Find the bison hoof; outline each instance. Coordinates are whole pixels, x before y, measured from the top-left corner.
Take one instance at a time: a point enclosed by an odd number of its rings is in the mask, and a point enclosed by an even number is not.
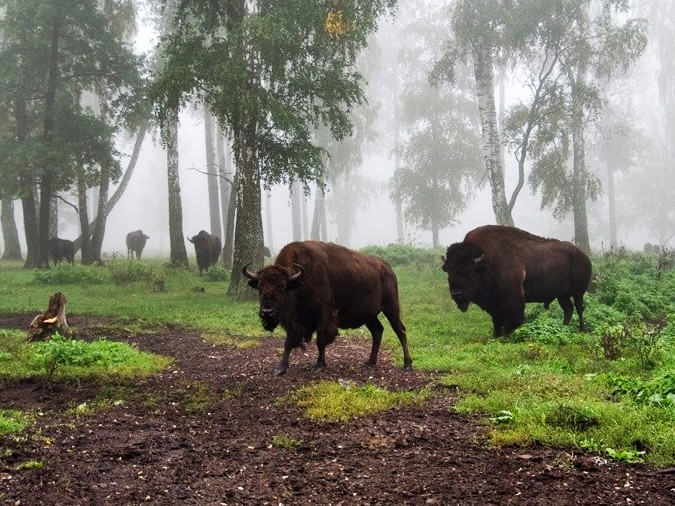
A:
[[[312,373],[320,373],[324,371],[325,369],[325,365],[316,364],[312,369]]]
[[[284,375],[287,371],[287,368],[282,366],[277,366],[275,370],[275,375],[278,376]]]

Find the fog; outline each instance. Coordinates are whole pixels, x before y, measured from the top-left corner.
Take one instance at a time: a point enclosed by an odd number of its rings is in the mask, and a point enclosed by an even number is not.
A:
[[[126,256],[125,236],[130,230],[141,229],[150,237],[143,256],[169,256],[166,154],[155,131],[147,135],[128,189],[108,216],[103,250],[106,254]],[[178,140],[184,235],[194,235],[201,229],[210,230],[206,174],[204,128],[201,111],[192,107],[181,112]],[[385,245],[397,242],[397,230],[394,206],[386,189],[394,168],[389,141],[384,138],[375,141],[377,148],[370,150],[358,172],[379,185],[372,192],[372,200],[358,210],[356,224],[351,233],[349,246],[356,248],[374,244]],[[540,210],[540,195],[533,195],[526,182],[513,211],[515,225],[535,233],[567,240],[573,240],[574,232],[571,214],[561,221],[555,221],[547,210]],[[271,230],[266,225],[267,202],[264,192],[262,206],[265,241],[274,252],[292,240],[291,207],[288,187],[274,186],[271,192]],[[489,185],[485,177],[467,210],[459,215],[456,224],[440,231],[440,243],[446,245],[461,240],[466,232],[477,226],[495,222]],[[589,203],[588,212],[591,247],[601,250],[608,242],[607,199],[604,193],[596,203]],[[649,48],[636,67],[646,77],[633,81],[641,83],[640,96],[626,98],[638,104],[654,103],[656,95],[653,54]],[[79,235],[76,214],[68,205],[59,204],[59,237],[73,239]],[[639,250],[645,241],[657,242],[642,227],[622,229],[620,244]],[[431,232],[406,225],[405,243],[425,247],[431,245]],[[505,158],[506,189],[507,199],[515,185],[517,168],[513,155],[507,152]],[[137,51],[151,51],[157,41],[154,33],[146,27],[140,30],[136,43]],[[511,75],[507,82],[506,105],[515,103],[522,97],[522,85]],[[133,139],[120,139],[118,147],[122,153],[121,164],[124,171],[133,145]],[[406,18],[400,15],[393,21],[384,22],[380,33],[394,30]],[[15,209],[23,251],[25,251],[20,204]],[[328,240],[337,240],[337,231],[328,211]],[[310,221],[314,204],[314,195],[308,195],[306,204]],[[76,203],[75,195],[62,194],[65,200]],[[376,106],[379,97],[371,97],[370,101]],[[186,243],[189,256],[193,253],[191,245]],[[401,8],[404,12],[408,2],[402,1]]]

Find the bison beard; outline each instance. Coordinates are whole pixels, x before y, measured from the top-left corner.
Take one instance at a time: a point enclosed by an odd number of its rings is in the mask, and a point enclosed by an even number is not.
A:
[[[494,336],[500,336],[509,333],[524,322],[524,310],[526,302],[543,302],[546,308],[556,298],[564,311],[564,325],[569,323],[576,307],[580,331],[585,329],[583,317],[583,296],[589,284],[592,270],[590,258],[578,248],[569,242],[543,238],[513,227],[489,225],[470,230],[462,243],[455,243],[448,247],[442,268],[448,274],[448,282],[451,296],[461,311],[466,311],[472,301],[492,316]]]
[[[357,328],[365,324],[372,335],[372,346],[367,365],[375,366],[384,328],[377,317],[380,312],[384,314],[399,338],[404,354],[404,367],[410,370],[412,362],[408,349],[405,328],[400,319],[400,309],[396,276],[388,263],[377,257],[361,254],[335,244],[316,241],[292,242],[281,250],[274,263],[254,273],[248,270],[248,265],[243,268],[243,274],[248,278],[250,287],[258,289],[260,302],[259,314],[263,327],[271,332],[279,325],[286,331],[285,349],[275,371],[279,375],[287,372],[291,350],[311,341],[314,331],[317,336],[318,357],[314,370],[319,371],[325,368],[325,349],[338,336],[338,328]]]

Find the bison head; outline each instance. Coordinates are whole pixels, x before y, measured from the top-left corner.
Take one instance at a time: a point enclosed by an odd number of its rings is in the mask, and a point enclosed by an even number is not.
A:
[[[466,312],[476,293],[480,289],[482,276],[485,268],[485,256],[482,248],[474,244],[464,243],[455,243],[448,247],[442,268],[447,273],[450,295],[460,310]]]
[[[292,303],[289,293],[301,286],[301,280],[304,274],[304,269],[298,264],[294,264],[296,272],[287,267],[278,265],[272,265],[265,267],[256,273],[248,271],[248,263],[243,269],[243,275],[249,279],[248,284],[258,290],[260,303],[259,315],[265,330],[272,331],[277,327],[282,319],[289,318],[293,310]]]

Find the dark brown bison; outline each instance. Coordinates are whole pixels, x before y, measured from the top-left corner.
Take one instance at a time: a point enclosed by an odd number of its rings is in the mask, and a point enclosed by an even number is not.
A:
[[[442,268],[447,273],[451,297],[461,311],[466,311],[472,301],[492,316],[494,336],[506,335],[523,323],[525,302],[543,302],[546,308],[556,298],[564,311],[564,324],[569,324],[575,307],[579,318],[579,328],[584,331],[583,310],[583,296],[589,284],[592,267],[588,256],[571,243],[537,236],[514,227],[487,225],[471,230],[461,243],[455,243],[448,247]]]
[[[74,263],[74,245],[73,241],[56,237],[48,238],[47,245],[48,251],[55,265],[63,260],[68,261],[72,266]]]
[[[186,239],[193,244],[195,249],[196,259],[200,275],[206,270],[217,262],[221,251],[221,242],[220,238],[201,229],[199,233],[191,238]]]
[[[337,338],[339,328],[357,328],[365,324],[372,336],[372,345],[367,365],[372,366],[376,364],[384,327],[377,317],[380,312],[384,314],[398,337],[403,349],[405,369],[411,369],[412,363],[407,344],[406,329],[400,318],[397,278],[390,265],[385,261],[377,257],[356,252],[335,244],[315,241],[291,242],[279,252],[274,264],[267,266],[255,273],[249,272],[248,265],[243,268],[243,273],[249,280],[249,285],[258,290],[260,302],[259,315],[266,330],[273,331],[279,324],[287,332],[283,354],[276,368],[276,375],[284,374],[288,369],[291,350],[311,341],[312,335],[316,330],[318,354],[315,371],[325,369],[325,348]]]
[[[126,242],[128,253],[128,258],[134,258],[135,253],[136,258],[140,260],[144,248],[149,237],[142,232],[142,230],[138,230],[130,232],[126,235]]]

